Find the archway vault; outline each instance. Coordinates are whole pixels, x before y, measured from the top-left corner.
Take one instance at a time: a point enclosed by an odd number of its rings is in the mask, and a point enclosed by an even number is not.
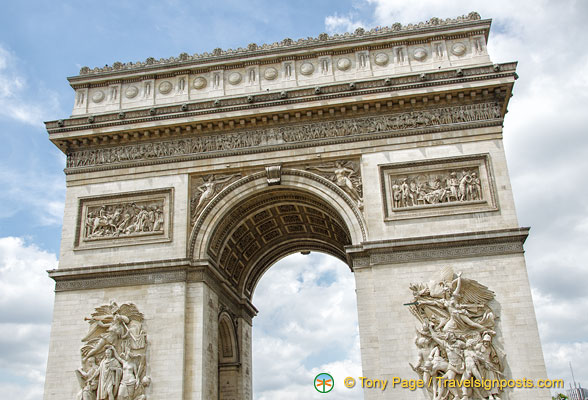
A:
[[[362,242],[366,239],[365,225],[355,203],[336,185],[320,176],[306,171],[282,170],[281,184],[269,186],[265,173],[258,173],[242,178],[222,190],[205,208],[193,227],[189,255],[193,259],[206,259],[239,295],[251,300],[255,286],[265,271],[278,260],[290,254],[301,251],[319,251],[334,256],[348,263],[345,247]]]

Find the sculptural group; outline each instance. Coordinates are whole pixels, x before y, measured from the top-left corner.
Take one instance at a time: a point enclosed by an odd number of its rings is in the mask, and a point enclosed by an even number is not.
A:
[[[505,357],[496,344],[496,316],[489,304],[494,298],[494,293],[485,286],[471,279],[463,278],[461,273],[454,274],[453,268],[447,267],[436,277],[425,283],[410,284],[413,295],[413,301],[407,304],[411,312],[421,323],[415,341],[418,357],[416,363],[410,366],[425,383],[430,400],[449,400],[492,399],[499,400],[500,391],[498,387],[489,385],[489,381],[500,379],[504,376]],[[480,382],[476,385],[463,385],[467,380]]]
[[[146,374],[146,349],[147,345],[146,334],[143,328],[143,316],[134,304],[126,303],[119,306],[114,301],[109,304],[96,308],[95,312],[86,320],[90,322],[89,332],[82,340],[84,344],[81,349],[82,362],[83,366],[75,371],[80,387],[76,400],[146,400],[145,389],[150,383],[150,379]]]

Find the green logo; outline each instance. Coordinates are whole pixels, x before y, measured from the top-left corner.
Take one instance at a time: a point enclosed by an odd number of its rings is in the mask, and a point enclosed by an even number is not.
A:
[[[315,377],[314,382],[314,386],[316,390],[320,393],[327,393],[331,391],[334,387],[334,380],[332,376],[330,374],[326,373],[320,373]]]

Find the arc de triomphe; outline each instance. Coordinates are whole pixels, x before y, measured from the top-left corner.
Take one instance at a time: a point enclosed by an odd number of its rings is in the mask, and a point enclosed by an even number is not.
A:
[[[365,390],[365,399],[456,398],[549,399],[549,391],[525,388],[476,390],[446,389],[435,378],[454,380],[545,378],[546,374],[523,253],[528,230],[518,226],[503,146],[502,125],[516,76],[516,63],[492,64],[486,48],[491,22],[474,13],[451,20],[432,19],[425,23],[304,39],[209,53],[84,69],[69,81],[76,94],[71,118],[46,123],[51,141],[67,155],[67,189],[59,268],[48,272],[57,284],[44,399],[105,398],[186,400],[251,399],[251,323],[257,311],[251,301],[258,279],[279,259],[294,252],[319,251],[346,261],[356,281],[358,311],[363,375],[373,379],[421,379],[434,385],[413,391],[400,388]]]

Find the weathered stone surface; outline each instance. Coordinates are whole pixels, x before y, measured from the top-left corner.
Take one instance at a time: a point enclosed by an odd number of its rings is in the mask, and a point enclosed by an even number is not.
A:
[[[148,335],[144,375],[153,381],[131,397],[174,400],[251,399],[251,323],[257,311],[251,301],[257,283],[268,267],[288,253],[313,250],[328,253],[347,262],[356,279],[363,375],[383,379],[416,377],[410,366],[425,347],[414,347],[414,329],[423,327],[403,304],[423,300],[447,314],[432,327],[438,347],[456,343],[443,328],[464,321],[479,337],[504,351],[507,362],[497,371],[509,378],[545,379],[545,371],[523,255],[523,243],[529,231],[518,226],[502,140],[502,124],[516,75],[514,63],[493,66],[485,48],[490,22],[475,14],[452,21],[437,20],[404,28],[399,25],[374,31],[265,45],[250,44],[247,49],[148,61],[134,65],[118,63],[102,70],[81,69],[81,76],[70,78],[76,97],[72,118],[46,123],[52,140],[67,156],[67,187],[59,269],[49,272],[56,282],[56,297],[44,400],[75,398],[81,388],[73,373],[91,352],[108,359],[98,341],[111,337],[103,330],[80,356],[79,341],[88,334],[84,317],[111,301],[135,306],[142,313],[141,330]],[[462,306],[455,276],[441,280],[456,302],[447,305],[415,283],[425,283],[447,266],[494,292],[481,307],[495,316],[493,325],[468,309],[452,323],[448,313]],[[388,389],[384,392],[366,391],[365,399],[426,399],[426,392]],[[500,392],[501,399],[550,399],[548,391],[517,389]],[[94,360],[79,370],[82,387],[91,386]],[[116,336],[114,345],[122,372],[125,351]],[[483,353],[485,343],[466,344],[467,354]],[[100,313],[112,327],[117,310]],[[428,312],[414,303],[416,315]],[[127,378],[142,375],[127,368]],[[247,54],[247,63],[235,62]]]

